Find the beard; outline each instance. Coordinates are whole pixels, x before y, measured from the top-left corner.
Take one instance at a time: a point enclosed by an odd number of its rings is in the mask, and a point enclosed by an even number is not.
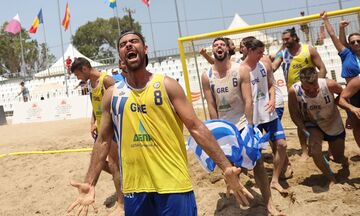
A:
[[[288,43],[284,46],[289,49],[293,48],[295,43],[291,42],[293,43]]]
[[[235,55],[235,50],[230,50],[228,51],[229,55],[230,56]]]
[[[221,61],[223,61],[226,57],[227,59],[228,53],[229,52],[225,52],[223,55],[222,57],[221,55],[221,57],[216,54],[218,53],[214,53],[214,56],[216,60]]]

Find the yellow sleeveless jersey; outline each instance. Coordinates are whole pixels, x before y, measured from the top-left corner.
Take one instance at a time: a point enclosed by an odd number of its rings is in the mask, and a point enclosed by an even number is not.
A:
[[[283,64],[282,64],[284,75],[285,78],[287,83],[287,87],[289,88],[295,83],[299,81],[300,81],[299,73],[302,68],[310,67],[314,67],[314,65],[311,58],[309,50],[309,45],[305,44],[301,44],[301,50],[299,54],[295,56],[292,56],[288,50],[289,49],[285,49],[282,54],[283,60]]]
[[[122,188],[124,193],[143,192],[172,193],[178,193],[192,191],[192,186],[187,167],[187,158],[183,135],[183,124],[174,110],[168,98],[163,81],[165,76],[159,75],[153,75],[147,86],[142,89],[133,89],[125,82],[121,82],[115,86],[113,94],[111,109],[112,118],[114,123],[114,137],[120,147],[119,152],[120,157],[119,161],[122,180]]]
[[[102,72],[99,78],[99,81],[97,86],[91,90],[91,101],[94,115],[95,115],[96,122],[98,131],[100,131],[100,126],[102,111],[102,100],[105,88],[103,82],[106,75],[107,75],[106,72]]]

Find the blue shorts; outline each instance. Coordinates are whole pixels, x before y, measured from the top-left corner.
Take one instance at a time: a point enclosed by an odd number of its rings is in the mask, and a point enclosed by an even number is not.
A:
[[[276,108],[275,110],[277,114],[280,121],[282,120],[283,112],[284,112],[284,108],[282,107],[278,107],[280,108]]]
[[[271,141],[275,141],[281,139],[286,139],[285,133],[281,122],[279,118],[277,118],[272,121],[266,123],[260,124],[257,126],[260,131],[266,130],[265,131],[266,133],[270,132],[270,139]]]
[[[124,196],[124,200],[125,216],[189,216],[197,216],[197,209],[195,197],[193,191],[190,192],[182,193],[160,194],[155,192],[147,193],[148,192],[125,194]]]
[[[319,126],[311,122],[305,122],[305,127],[308,128],[316,128],[320,130],[323,134],[324,136],[323,140],[326,141],[331,142],[337,140],[338,138],[343,139],[345,139],[346,134],[345,130],[341,133],[338,135],[329,135],[324,132]]]

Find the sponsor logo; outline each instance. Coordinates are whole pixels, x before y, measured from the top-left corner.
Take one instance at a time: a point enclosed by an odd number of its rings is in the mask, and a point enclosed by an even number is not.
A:
[[[225,97],[222,97],[218,110],[219,108],[219,111],[227,111],[232,108],[231,107],[231,106]]]
[[[252,80],[251,81],[252,85],[256,85],[255,84],[260,82],[259,78],[258,77]]]
[[[157,89],[160,87],[160,82],[155,82],[153,86],[156,90]]]
[[[141,121],[140,122],[139,129],[139,133],[135,134],[133,138],[133,142],[149,142],[153,141],[153,139],[146,131]],[[135,147],[141,147],[147,144],[133,144],[130,146]]]
[[[100,97],[98,96],[94,96],[92,97],[93,101],[101,101]]]

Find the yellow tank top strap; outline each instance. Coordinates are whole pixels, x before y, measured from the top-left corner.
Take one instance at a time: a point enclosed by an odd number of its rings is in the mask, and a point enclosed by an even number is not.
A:
[[[97,86],[93,89],[92,90],[91,97],[91,101],[93,109],[93,113],[94,113],[98,130],[98,131],[100,130],[100,126],[102,111],[102,100],[105,89],[104,83],[104,79],[107,74],[106,72],[102,72],[99,78],[99,81]]]

